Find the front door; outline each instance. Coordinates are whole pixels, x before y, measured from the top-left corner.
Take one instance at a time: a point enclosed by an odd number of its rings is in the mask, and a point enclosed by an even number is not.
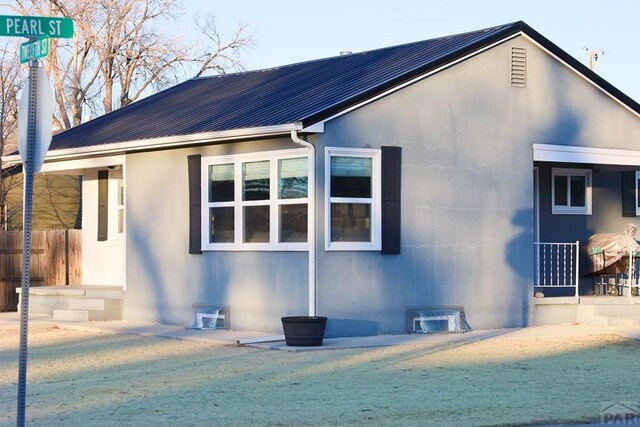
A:
[[[125,287],[125,183],[122,165],[116,165],[101,169],[93,169],[86,172],[83,183],[83,285],[104,285]]]

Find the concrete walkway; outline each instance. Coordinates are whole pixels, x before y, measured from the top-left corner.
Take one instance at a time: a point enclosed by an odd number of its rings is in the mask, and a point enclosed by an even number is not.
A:
[[[508,329],[476,330],[464,333],[438,334],[419,334],[385,335],[362,337],[326,338],[321,347],[291,347],[286,345],[282,336],[264,334],[266,333],[223,330],[201,330],[187,329],[183,326],[141,322],[119,321],[69,322],[55,321],[49,316],[30,316],[29,324],[50,324],[65,329],[116,334],[126,334],[205,342],[221,345],[236,345],[240,342],[250,341],[245,345],[257,348],[298,352],[336,349],[365,348],[405,345],[415,345],[472,342],[489,339],[493,340],[522,339],[550,336],[572,336],[610,334],[616,334],[640,341],[640,326],[619,326],[615,327],[584,325],[558,325]],[[0,313],[0,329],[19,327],[20,319],[19,313],[12,312],[8,313]]]

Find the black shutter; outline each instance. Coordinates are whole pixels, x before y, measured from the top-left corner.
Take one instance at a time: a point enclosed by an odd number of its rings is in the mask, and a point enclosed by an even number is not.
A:
[[[108,238],[108,184],[109,172],[106,170],[98,171],[98,213],[97,236],[97,241],[106,241]]]
[[[636,171],[622,171],[622,217],[636,217]]]
[[[382,215],[381,219],[382,235],[382,254],[399,254],[401,243],[401,177],[402,151],[401,147],[382,147],[382,162],[381,166],[382,180]]]
[[[201,245],[201,155],[188,155],[188,180],[189,202],[189,254],[202,254]]]

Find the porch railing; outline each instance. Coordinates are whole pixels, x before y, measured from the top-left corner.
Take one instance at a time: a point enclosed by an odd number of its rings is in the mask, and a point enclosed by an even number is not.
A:
[[[535,260],[535,269],[534,288],[568,288],[575,287],[575,296],[578,297],[578,292],[579,274],[578,270],[579,262],[579,241],[573,243],[546,243],[534,242]]]

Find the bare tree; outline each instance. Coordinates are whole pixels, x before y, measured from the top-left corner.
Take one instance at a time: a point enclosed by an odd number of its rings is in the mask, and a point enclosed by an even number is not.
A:
[[[50,39],[50,54],[42,61],[51,81],[54,94],[54,129],[68,129],[85,121],[88,115],[100,115],[129,104],[146,95],[190,77],[243,69],[240,58],[244,50],[252,48],[254,41],[247,24],[239,24],[234,33],[227,38],[220,33],[212,16],[196,20],[196,26],[203,35],[196,41],[184,39],[178,32],[176,23],[182,9],[181,0],[14,0],[10,7],[20,15],[65,16],[74,19],[75,33],[73,39]],[[9,39],[1,49],[0,87],[2,98],[0,113],[0,148],[7,152],[5,146],[16,139],[17,119],[17,95],[26,78],[26,69],[18,64],[18,40]],[[72,179],[61,186],[49,178],[38,181],[44,188],[35,190],[34,197],[36,204],[43,204],[53,223],[75,209],[71,201],[75,196],[76,182]],[[5,220],[16,217],[14,223],[19,220],[20,209],[18,197],[21,192],[22,178],[18,165],[14,171],[3,167],[0,189],[0,205],[16,205],[5,213]]]
[[[244,67],[240,59],[242,52],[254,46],[255,42],[249,30],[249,25],[245,22],[240,22],[233,35],[229,38],[224,38],[218,30],[215,16],[208,15],[203,18],[197,16],[196,20],[197,26],[200,32],[210,42],[205,44],[205,51],[191,60],[196,65],[200,67],[194,76],[198,77],[208,72],[214,72],[220,74],[224,74],[230,70],[243,70]]]
[[[212,16],[198,21],[198,27],[206,37],[198,43],[185,41],[179,35],[165,30],[175,26],[175,21],[181,10],[181,0],[16,0],[15,10],[22,14],[39,14],[47,16],[66,16],[74,19],[76,33],[73,39],[51,39],[50,55],[44,62],[53,84],[56,108],[54,123],[63,130],[83,122],[83,114],[89,112],[98,115],[129,104],[152,91],[164,88],[190,76],[200,76],[206,73],[220,73],[242,69],[240,54],[246,49],[253,47],[254,41],[247,24],[239,24],[237,29],[227,40],[221,35]]]

